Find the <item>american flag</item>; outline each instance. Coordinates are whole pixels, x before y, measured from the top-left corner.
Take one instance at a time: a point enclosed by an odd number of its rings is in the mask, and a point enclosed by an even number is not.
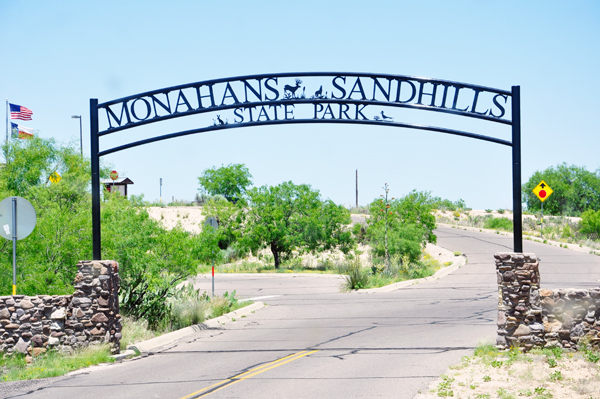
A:
[[[11,119],[32,120],[32,111],[27,108],[23,106],[12,104],[9,103],[10,109]]]

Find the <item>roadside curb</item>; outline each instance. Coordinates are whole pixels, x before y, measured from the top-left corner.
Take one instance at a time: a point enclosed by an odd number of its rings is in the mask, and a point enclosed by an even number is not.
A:
[[[404,288],[421,282],[438,280],[444,277],[465,265],[467,261],[467,257],[464,254],[456,257],[456,261],[451,265],[440,269],[433,275],[428,277],[418,279],[402,281],[382,287],[376,288],[352,291],[352,293],[361,294],[368,294],[394,291],[398,289]]]
[[[173,346],[178,340],[198,332],[223,325],[228,322],[234,321],[238,318],[244,317],[265,306],[263,302],[256,302],[250,305],[213,319],[211,319],[199,324],[187,327],[141,342],[130,345],[125,351],[119,354],[110,356],[116,360],[121,360],[137,354],[147,354],[152,352],[156,352],[162,348]]]

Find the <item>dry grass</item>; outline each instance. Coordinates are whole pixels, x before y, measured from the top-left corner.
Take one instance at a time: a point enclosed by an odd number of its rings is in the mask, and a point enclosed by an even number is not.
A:
[[[453,366],[427,389],[417,395],[414,399],[430,399],[444,397],[481,399],[490,398],[510,399],[523,398],[543,399],[552,398],[568,398],[579,399],[600,398],[600,369],[597,364],[598,356],[595,352],[587,351],[572,353],[564,353],[560,350],[535,350],[524,355],[517,350],[498,353],[491,344],[478,346],[473,356],[463,358],[460,364]]]

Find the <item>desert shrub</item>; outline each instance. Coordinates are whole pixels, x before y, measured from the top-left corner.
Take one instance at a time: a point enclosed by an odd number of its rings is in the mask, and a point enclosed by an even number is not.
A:
[[[447,199],[442,199],[439,197],[431,197],[431,204],[432,208],[438,209],[441,211],[460,211],[470,209],[466,207],[464,200],[460,199],[454,202]]]
[[[352,226],[352,233],[356,242],[360,244],[364,244],[366,242],[367,236],[367,227],[361,223],[357,223]]]
[[[580,233],[585,235],[592,239],[598,239],[600,236],[600,211],[595,211],[590,209],[586,211],[581,214],[580,229]]]
[[[220,257],[222,262],[227,263],[231,263],[236,261],[244,257],[244,255],[238,245],[234,244],[234,245],[228,247],[227,249],[221,250],[221,255]]]
[[[491,218],[487,219],[484,223],[484,228],[489,229],[498,229],[502,230],[511,231],[513,230],[513,224],[512,220],[502,217],[504,218]]]
[[[387,234],[388,244],[388,251],[391,257],[395,255],[403,256],[407,255],[412,262],[417,261],[421,254],[423,238],[424,233],[422,228],[412,223],[407,225],[400,225],[388,230]],[[384,238],[385,230],[381,229],[372,229],[370,236],[371,242],[371,246],[374,256],[383,258],[385,255],[385,247]]]
[[[235,290],[230,294],[229,292],[225,292],[222,297],[216,297],[212,298],[211,303],[209,317],[214,318],[238,309],[243,306],[252,303],[250,302],[246,302],[242,306],[236,297],[236,292]]]
[[[401,257],[407,254],[412,262],[417,261],[421,254],[421,247],[428,242],[435,243],[437,238],[433,232],[435,228],[435,216],[431,213],[433,200],[428,193],[412,191],[407,195],[399,199],[392,198],[386,202],[383,198],[375,199],[370,205],[367,233],[367,237],[373,250],[373,254],[377,257],[386,257],[386,236],[387,238],[387,252],[390,257],[397,254]]]
[[[362,263],[359,256],[355,256],[354,258],[345,263],[339,265],[339,271],[340,274],[344,275],[345,281],[344,286],[345,290],[361,289],[366,287],[368,283],[369,278],[368,271],[363,268]]]
[[[148,328],[148,322],[143,319],[136,319],[130,316],[123,315],[122,322],[122,337],[120,341],[120,346],[121,350],[125,350],[129,345],[149,339],[153,338],[157,335]]]
[[[184,284],[180,289],[175,292],[168,302],[171,309],[171,313],[168,320],[169,324],[169,330],[175,330],[200,323],[205,320],[210,308],[210,298],[205,291],[202,295],[199,290],[195,290],[192,285],[188,285]]]
[[[169,230],[163,229],[159,222],[151,219],[146,209],[133,207],[129,201],[117,194],[108,196],[102,207],[103,258],[116,260],[120,265],[121,288],[119,298],[122,311],[136,318],[145,318],[151,328],[156,328],[161,321],[169,317],[171,308],[167,300],[175,294],[175,286],[197,272],[199,247],[197,243],[198,239],[179,227]]]
[[[353,214],[368,214],[368,206],[357,206],[359,207],[354,206],[354,207],[349,208],[350,213]]]

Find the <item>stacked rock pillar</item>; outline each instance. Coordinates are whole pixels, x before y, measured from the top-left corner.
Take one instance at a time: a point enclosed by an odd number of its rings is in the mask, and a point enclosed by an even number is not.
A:
[[[496,264],[498,283],[498,326],[497,345],[499,349],[518,347],[529,351],[534,345],[543,346],[545,342],[544,335],[544,326],[542,322],[542,310],[539,291],[540,287],[539,262],[535,255],[530,253],[498,253],[494,255]]]
[[[113,261],[81,261],[77,266],[78,270],[75,280],[75,293],[71,295],[4,296],[0,297],[0,352],[12,353],[17,352],[37,355],[49,349],[69,352],[83,346],[99,343],[110,343],[113,354],[119,352],[121,333],[121,317],[119,313],[118,295],[120,286],[117,263]]]
[[[78,272],[75,279],[75,292],[67,310],[67,316],[64,328],[76,331],[77,339],[82,341],[111,343],[113,353],[119,353],[121,333],[121,320],[119,309],[118,295],[120,286],[120,281],[117,262],[111,261],[80,261],[78,265]]]

